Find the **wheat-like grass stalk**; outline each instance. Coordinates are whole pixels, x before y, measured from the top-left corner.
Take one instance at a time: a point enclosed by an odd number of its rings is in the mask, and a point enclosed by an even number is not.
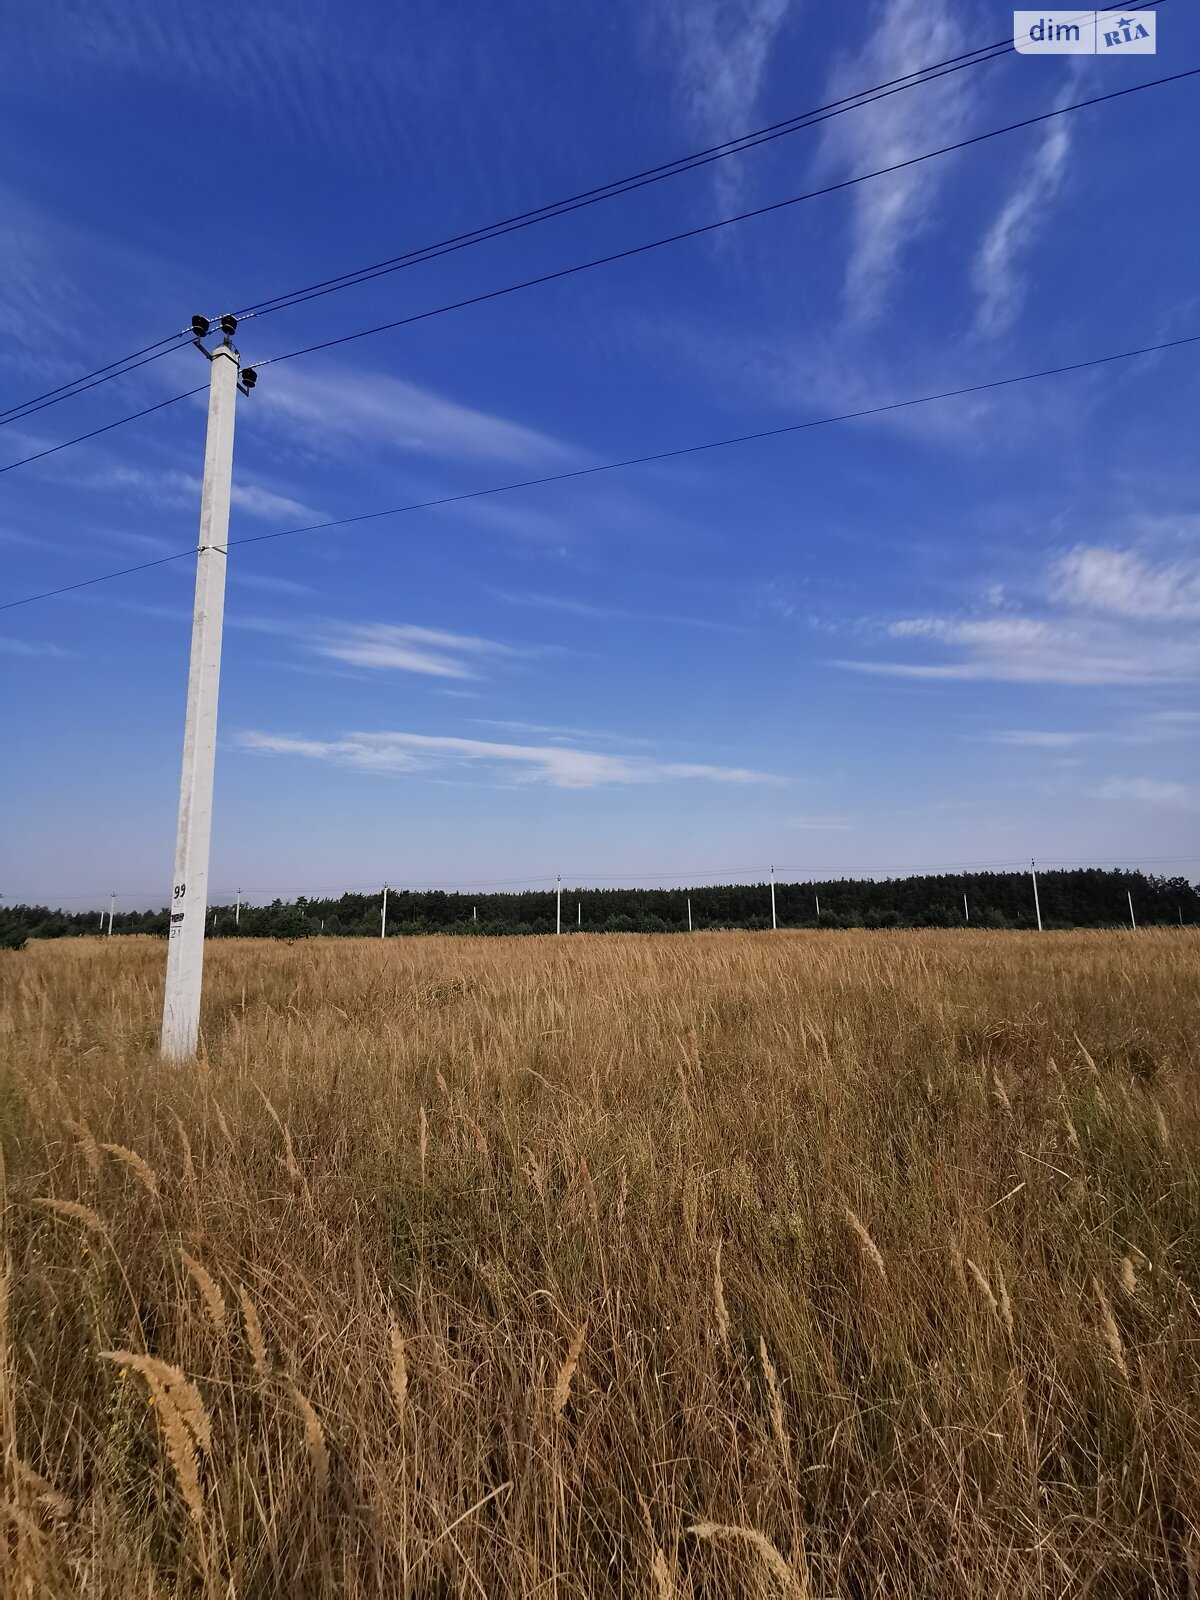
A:
[[[209,1453],[211,1449],[211,1425],[198,1390],[178,1368],[156,1358],[120,1350],[100,1352],[100,1358],[137,1372],[146,1383],[158,1420],[159,1428],[183,1499],[193,1521],[198,1525],[203,1521],[203,1498],[199,1465],[199,1452]]]
[[[731,1325],[725,1297],[721,1268],[722,1243],[718,1241],[715,1252],[713,1282],[714,1306],[718,1335],[722,1344],[728,1346],[730,1338]]]
[[[581,1186],[594,1222],[598,1225],[599,1221],[599,1214],[597,1198],[591,1173],[586,1158],[581,1155],[579,1169],[579,1178]]]
[[[766,1346],[765,1337],[760,1336],[759,1349],[760,1360],[767,1388],[772,1429],[787,1471],[791,1471],[791,1453],[790,1440],[786,1429],[781,1391],[777,1373]]]
[[[225,1330],[226,1308],[222,1290],[200,1261],[181,1248],[180,1252],[182,1263],[195,1284],[204,1302],[211,1322],[216,1332],[221,1333]]]
[[[121,1162],[132,1171],[152,1197],[157,1198],[159,1193],[157,1175],[144,1159],[132,1149],[115,1143],[101,1143],[100,1148]]]
[[[975,1262],[970,1257],[964,1257],[965,1264],[993,1316],[1000,1320],[1000,1307],[986,1276]]]
[[[100,1358],[137,1372],[148,1384],[157,1386],[169,1395],[200,1449],[206,1454],[211,1453],[211,1422],[199,1390],[180,1368],[161,1359],[124,1350],[100,1351]]]
[[[662,1548],[655,1545],[651,1568],[656,1600],[674,1600],[677,1592]]]
[[[585,1320],[572,1340],[565,1359],[559,1370],[552,1394],[551,1411],[554,1417],[561,1416],[569,1398],[572,1383],[583,1348],[587,1330],[587,1324]]]
[[[389,1327],[389,1337],[390,1357],[388,1373],[390,1392],[398,1415],[403,1418],[408,1390],[408,1371],[405,1340],[397,1325],[393,1322]]]
[[[302,1419],[306,1443],[314,1475],[314,1484],[318,1494],[323,1495],[329,1484],[330,1458],[324,1430],[319,1418],[309,1400],[295,1383],[290,1383],[290,1392]]]
[[[32,1494],[37,1504],[41,1505],[52,1518],[61,1521],[67,1520],[72,1515],[73,1505],[70,1499],[20,1457],[14,1457],[15,1475],[19,1485],[25,1490]]]
[[[82,1203],[47,1197],[39,1197],[34,1200],[35,1204],[67,1220],[73,1221],[91,1231],[106,1233],[106,1225],[97,1212]]]
[[[100,1170],[100,1157],[98,1145],[90,1129],[82,1119],[76,1120],[67,1115],[63,1117],[64,1124],[74,1137],[78,1146],[93,1177],[98,1177]]]
[[[214,1097],[210,1102],[213,1113],[221,1133],[230,1148],[234,1148],[236,1143],[220,1104]]]
[[[191,1143],[185,1127],[177,1113],[173,1112],[171,1114],[175,1123],[180,1141],[183,1160],[185,1181],[189,1188],[194,1186],[196,1181],[196,1174]]]
[[[998,1290],[998,1297],[999,1315],[1007,1333],[1012,1336],[1014,1332],[1014,1319],[1012,1305],[1007,1285],[1002,1269],[997,1264],[996,1271]]]
[[[255,1368],[260,1377],[265,1377],[270,1371],[270,1358],[258,1313],[253,1301],[245,1289],[239,1285],[237,1290],[242,1310],[247,1342]]]
[[[730,1525],[707,1522],[690,1525],[686,1532],[698,1538],[708,1540],[731,1540],[747,1544],[757,1552],[769,1570],[779,1583],[785,1594],[795,1600],[804,1600],[809,1592],[807,1585],[802,1586],[792,1569],[772,1542],[760,1530]]]
[[[1164,1150],[1169,1150],[1171,1146],[1171,1138],[1166,1116],[1160,1103],[1155,1100],[1154,1105],[1155,1125]]]
[[[1127,1382],[1130,1376],[1120,1332],[1112,1311],[1111,1305],[1098,1278],[1092,1277],[1093,1288],[1101,1311],[1101,1325],[1104,1342],[1112,1359]]]
[[[883,1258],[870,1233],[848,1203],[843,1209],[844,1218],[856,1238],[864,1258],[868,1260],[883,1282],[887,1282],[887,1274]]]

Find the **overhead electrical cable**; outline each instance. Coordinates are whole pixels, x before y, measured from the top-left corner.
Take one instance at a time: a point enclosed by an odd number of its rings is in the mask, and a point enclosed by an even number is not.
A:
[[[753,209],[472,296],[247,364],[257,371],[272,365],[305,356],[572,276],[591,269],[714,232],[725,227],[778,212],[795,205],[844,190],[980,144],[996,137],[1038,125],[1067,114],[1198,76],[1200,67],[1196,67],[1079,101],[969,137],[895,163]],[[140,418],[200,391],[203,385],[88,432],[1,466],[0,475]]]
[[[501,494],[585,478],[642,465],[647,465],[738,445],[778,438],[840,423],[883,415],[952,398],[960,398],[1200,344],[1199,333],[1024,373],[727,437],[481,488],[336,519],[229,540],[226,549],[269,542],[300,535],[356,525],[413,512],[436,509]],[[12,609],[112,580],[143,568],[139,567],[110,572],[0,604],[0,611]],[[163,565],[196,554],[194,545],[148,563],[144,567]]]
[[[251,303],[233,314],[242,319],[262,316],[473,246],[732,157],[851,111],[967,68],[1009,56],[1015,42],[1008,37],[912,71],[742,135],[543,205],[359,268]],[[191,337],[190,330],[182,330],[19,404],[0,411],[0,426],[75,396],[170,353]],[[1142,0],[1130,10],[1149,10],[1167,0]]]

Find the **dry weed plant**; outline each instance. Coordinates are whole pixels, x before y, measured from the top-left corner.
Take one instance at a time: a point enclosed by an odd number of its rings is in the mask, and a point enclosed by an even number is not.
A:
[[[207,950],[203,1059],[183,1070],[157,1059],[164,946],[136,939],[38,942],[0,958],[0,1595],[29,1600],[260,1600],[335,1597],[760,1600],[776,1597],[1200,1599],[1200,940],[1187,929],[1118,934],[804,933],[271,943],[219,941]]]

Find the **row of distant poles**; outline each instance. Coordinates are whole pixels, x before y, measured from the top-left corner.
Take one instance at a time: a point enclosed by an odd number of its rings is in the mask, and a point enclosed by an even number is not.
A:
[[[1031,860],[1030,871],[1037,930],[1041,932],[1043,928],[1037,877],[1036,862]],[[772,929],[778,930],[775,867],[771,865],[769,883]],[[562,875],[556,877],[556,934],[562,935]],[[381,937],[386,937],[389,885],[385,883],[382,888],[381,925]],[[1127,890],[1130,924],[1135,932],[1137,927],[1131,890]],[[688,931],[693,932],[692,901],[689,895],[686,902]],[[970,923],[970,915],[968,894],[963,894],[964,923]],[[821,918],[820,896],[814,893],[816,920]],[[582,927],[582,902],[577,900],[577,925]],[[477,906],[472,906],[472,920],[478,922]]]

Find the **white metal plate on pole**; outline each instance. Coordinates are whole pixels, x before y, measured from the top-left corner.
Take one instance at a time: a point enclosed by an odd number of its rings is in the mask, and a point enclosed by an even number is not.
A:
[[[183,1062],[194,1057],[198,1046],[212,807],[235,415],[239,367],[237,353],[228,343],[211,351],[210,390],[180,796],[161,1043],[163,1057]]]

